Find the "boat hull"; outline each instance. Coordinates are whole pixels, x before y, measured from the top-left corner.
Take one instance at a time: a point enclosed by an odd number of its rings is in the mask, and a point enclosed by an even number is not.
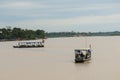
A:
[[[43,45],[41,46],[13,46],[13,48],[40,48],[45,46]]]

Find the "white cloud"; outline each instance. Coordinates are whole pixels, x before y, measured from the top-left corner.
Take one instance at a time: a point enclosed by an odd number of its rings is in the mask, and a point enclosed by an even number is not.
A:
[[[107,4],[92,4],[84,5],[80,6],[82,5],[77,5],[71,6],[72,4],[68,6],[64,6],[64,8],[59,8],[63,6],[56,6],[57,9],[58,7],[58,11],[73,11],[71,12],[77,11],[81,11],[94,10],[98,10],[111,9],[117,9],[115,8],[119,9],[120,7],[120,3],[108,3],[110,4],[106,3]]]
[[[61,4],[63,3],[57,3],[55,4],[54,2],[50,3],[46,3],[39,1],[38,3],[34,1],[29,2],[19,1],[15,2],[9,2],[0,3],[0,9],[1,13],[0,17],[1,17],[0,21],[2,22],[1,24],[7,23],[5,24],[7,25],[24,26],[41,26],[46,27],[46,26],[51,28],[51,26],[56,27],[62,28],[67,26],[82,25],[93,25],[98,24],[96,25],[103,24],[115,24],[120,23],[120,13],[119,9],[120,7],[120,3],[103,3],[105,4],[97,3],[83,3],[85,4],[79,3],[74,4],[70,3],[66,4],[68,3]],[[11,17],[11,21],[8,22],[7,20],[10,19]],[[90,16],[90,15],[94,15],[95,16]],[[82,16],[85,15],[87,16]],[[99,16],[102,15],[104,16]],[[78,16],[79,15],[81,16]],[[76,17],[77,16],[79,17]]]
[[[82,25],[97,24],[109,24],[120,23],[120,14],[112,14],[114,15],[100,16],[85,16],[72,18],[66,19],[45,19],[31,20],[26,21],[18,22],[15,24],[24,25],[28,25],[32,26],[36,25],[49,26],[64,26],[68,25],[66,26],[78,25]]]
[[[92,10],[103,9],[107,9],[120,8],[120,3],[111,3],[97,4],[92,4],[82,5],[78,3],[76,4],[68,3],[70,4],[57,4],[59,3],[55,4],[48,4],[37,2],[39,3],[35,2],[26,2],[18,1],[20,2],[16,1],[18,2],[5,2],[0,4],[0,8],[7,8],[5,9],[9,8],[14,9],[18,8],[27,9],[34,9],[32,8],[38,9],[43,8],[44,9],[48,8],[46,9],[53,9],[61,11],[71,11],[75,10],[73,11],[82,10]]]
[[[36,16],[41,17],[48,16],[48,15],[53,17],[55,13],[56,14],[60,15],[60,17],[66,15],[67,15],[69,11],[69,15],[70,14],[76,16],[75,14],[77,13],[81,14],[85,14],[84,13],[89,15],[89,13],[95,13],[93,12],[89,12],[92,10],[98,11],[102,10],[104,14],[105,9],[106,10],[110,10],[111,11],[115,9],[119,9],[120,7],[120,3],[114,3],[98,4],[93,4],[83,5],[79,5],[77,2],[77,5],[71,3],[69,4],[55,4],[55,5],[47,3],[43,3],[37,2],[39,3],[33,2],[9,2],[9,3],[7,2],[5,3],[1,3],[0,6],[0,10],[3,9],[7,11],[5,12],[1,12],[5,15],[19,16],[26,17],[38,17]],[[88,13],[83,12],[85,11],[88,11]],[[58,17],[59,19],[59,16],[57,16]],[[119,10],[118,12],[120,12]],[[113,11],[112,13],[114,13]],[[97,14],[99,14],[98,12]],[[11,10],[12,9],[14,10]],[[108,12],[109,14],[109,11]],[[63,13],[65,14],[62,14]]]
[[[5,9],[9,8],[7,9],[12,8],[10,9],[22,8],[22,9],[27,8],[27,9],[30,8],[28,9],[37,8],[44,8],[48,5],[33,3],[35,2],[8,2],[10,3],[6,2],[8,3],[2,3],[0,4],[0,8],[7,8]]]

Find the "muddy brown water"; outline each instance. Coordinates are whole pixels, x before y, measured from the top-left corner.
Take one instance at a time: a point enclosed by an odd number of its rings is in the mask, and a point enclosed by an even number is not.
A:
[[[120,80],[120,37],[115,36],[113,37],[81,37],[61,38],[51,38],[46,40],[44,48],[13,48],[12,46],[17,43],[17,41],[7,42],[0,42],[0,80]],[[90,43],[92,46],[92,57],[91,61],[86,62],[82,63],[74,63],[74,49],[78,49],[86,47],[87,44],[87,47]]]

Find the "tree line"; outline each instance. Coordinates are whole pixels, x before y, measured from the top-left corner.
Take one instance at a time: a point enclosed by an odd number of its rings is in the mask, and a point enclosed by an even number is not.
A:
[[[50,38],[55,37],[73,37],[86,36],[120,36],[120,32],[119,31],[107,32],[76,32],[72,31],[70,32],[54,32],[46,33],[47,38],[48,37],[52,37]]]
[[[27,40],[34,39],[45,38],[45,31],[43,30],[37,29],[39,30],[36,30],[24,29],[13,27],[15,28],[10,29],[12,28],[0,28],[0,40]]]
[[[33,39],[31,40],[36,39],[42,39],[47,38],[62,37],[72,37],[79,36],[77,37],[82,36],[120,36],[120,32],[119,31],[107,32],[73,32],[75,31],[67,32],[48,32],[50,33],[43,31],[45,30],[36,29],[38,30],[23,29],[15,27],[14,28],[8,27],[4,28],[0,28],[0,41],[5,41],[9,40],[7,41],[14,40],[29,40]]]

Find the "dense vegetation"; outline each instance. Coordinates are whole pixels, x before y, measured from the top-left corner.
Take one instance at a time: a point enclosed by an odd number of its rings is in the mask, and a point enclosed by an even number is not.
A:
[[[49,37],[70,37],[79,36],[77,37],[82,36],[120,36],[120,32],[119,31],[109,32],[91,32],[85,33],[87,32],[80,32],[82,33],[78,32],[72,32],[74,31],[70,32],[56,32],[46,33],[46,36]]]
[[[50,33],[46,33],[46,36],[49,37],[72,37],[77,34],[74,32],[52,32]]]
[[[27,40],[34,39],[45,38],[45,31],[43,30],[38,30],[40,29],[33,31],[35,30],[31,30],[18,28],[14,27],[16,28],[10,29],[12,28],[1,28],[0,31],[0,40]]]
[[[13,40],[26,40],[37,39],[41,39],[42,38],[43,39],[47,37],[47,38],[60,37],[72,37],[79,36],[77,37],[82,36],[120,36],[120,32],[119,31],[109,32],[87,32],[89,33],[85,32],[80,32],[82,33],[78,32],[73,32],[75,31],[67,32],[53,32],[47,33],[43,30],[38,30],[40,29],[36,30],[23,29],[19,28],[14,27],[16,28],[7,27],[5,28],[0,28],[0,41],[5,41],[10,40],[8,41]]]

